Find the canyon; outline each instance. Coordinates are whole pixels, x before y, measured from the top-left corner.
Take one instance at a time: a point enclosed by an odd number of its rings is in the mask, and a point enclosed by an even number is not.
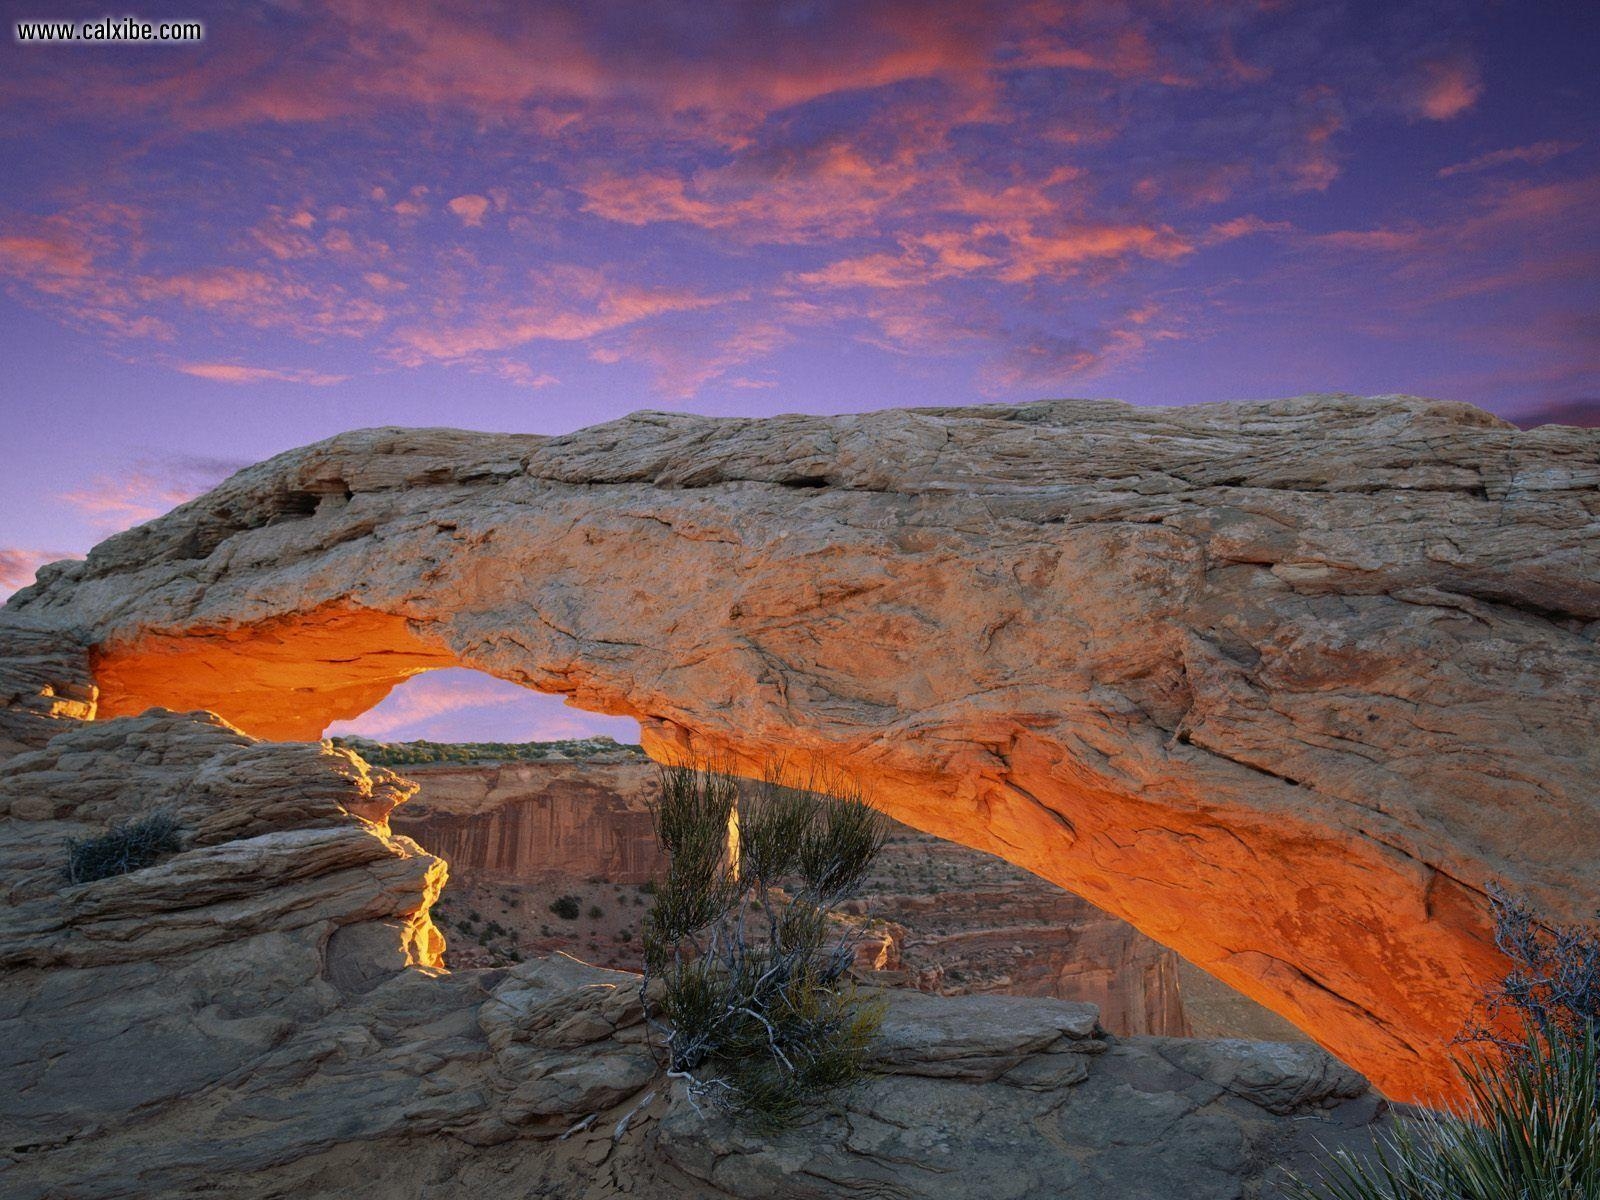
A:
[[[105,541],[82,562],[49,565],[0,615],[0,736],[20,747],[78,719],[132,717],[155,705],[215,711],[252,735],[301,740],[366,709],[415,672],[459,664],[640,722],[654,758],[721,757],[756,775],[777,757],[857,778],[906,825],[989,852],[1077,893],[1282,1015],[1398,1099],[1451,1094],[1450,1041],[1482,986],[1505,969],[1491,937],[1484,889],[1498,881],[1556,920],[1586,919],[1598,902],[1600,630],[1600,431],[1554,426],[1523,431],[1470,406],[1408,396],[1319,396],[1160,410],[1084,400],[747,420],[648,412],[559,438],[391,428],[344,434],[251,467],[163,517]]]
[[[341,745],[397,767],[419,791],[391,816],[391,825],[449,863],[451,881],[433,910],[455,943],[448,963],[503,964],[516,955],[570,952],[600,966],[637,970],[640,951],[635,936],[645,901],[639,888],[663,870],[648,806],[658,793],[657,766],[636,748],[601,741],[531,761],[448,763],[407,762],[407,749],[344,739]],[[895,824],[875,871],[847,911],[872,919],[859,948],[863,978],[878,984],[947,995],[1002,993],[1093,1003],[1104,1028],[1115,1035],[1189,1035],[1176,955],[1083,900],[994,857]],[[1215,1035],[1245,1036],[1264,1029],[1279,1039],[1296,1031],[1239,996],[1234,1004],[1246,1011],[1226,1026],[1208,1007],[1202,1018]],[[552,905],[564,895],[577,899],[577,917],[552,916]]]

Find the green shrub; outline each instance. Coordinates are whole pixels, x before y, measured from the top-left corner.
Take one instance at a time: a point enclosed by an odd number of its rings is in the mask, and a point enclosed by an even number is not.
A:
[[[181,850],[180,828],[174,817],[164,812],[157,812],[113,827],[101,836],[89,839],[68,839],[65,875],[68,882],[75,884],[88,882],[127,873],[153,865],[161,856]]]
[[[760,1130],[780,1129],[802,1119],[833,1093],[861,1077],[882,1015],[880,1004],[862,1000],[847,977],[857,934],[828,920],[831,909],[860,886],[885,840],[888,824],[853,790],[840,799],[768,779],[741,802],[738,783],[730,774],[713,768],[664,768],[654,824],[669,863],[642,928],[646,973],[640,990],[653,1031],[662,1035],[669,1073],[686,1081],[692,1100],[704,1100]],[[657,1011],[649,985],[657,977],[664,982]],[[738,807],[737,841],[730,847],[730,821]]]
[[[592,905],[588,910],[587,915],[592,920],[598,920],[604,917],[604,911],[597,905]]]
[[[1293,1194],[1306,1200],[1589,1200],[1600,1197],[1600,1061],[1593,1027],[1579,1037],[1548,1038],[1530,1026],[1517,1054],[1477,1053],[1457,1064],[1468,1094],[1464,1104],[1439,1112],[1425,1111],[1397,1123],[1379,1140],[1374,1157],[1367,1159],[1340,1152],[1322,1169],[1317,1188],[1298,1180]]]
[[[571,895],[563,895],[549,905],[549,911],[565,920],[574,920],[578,918],[581,910],[579,897]]]

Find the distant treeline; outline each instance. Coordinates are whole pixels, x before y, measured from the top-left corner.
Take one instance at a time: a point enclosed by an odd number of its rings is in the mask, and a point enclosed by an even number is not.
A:
[[[361,737],[336,737],[331,739],[334,745],[353,751],[372,765],[395,766],[435,763],[473,764],[558,759],[581,759],[604,755],[644,755],[640,747],[620,744],[605,735],[592,738],[520,743],[482,742],[437,742],[424,740],[394,743],[384,743]]]

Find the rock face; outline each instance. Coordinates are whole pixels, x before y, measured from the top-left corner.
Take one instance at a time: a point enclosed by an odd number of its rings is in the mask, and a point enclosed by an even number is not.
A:
[[[881,982],[943,995],[996,994],[1049,997],[1095,1004],[1105,1028],[1119,1035],[1188,1036],[1191,1031],[1179,985],[1177,955],[1075,895],[993,857],[900,826],[890,838],[859,900],[850,905],[888,923],[889,944],[882,949],[885,968],[877,977]]]
[[[1292,1020],[1398,1098],[1450,1090],[1445,1048],[1480,984],[1504,970],[1489,941],[1483,888],[1498,878],[1559,920],[1587,917],[1599,903],[1600,771],[1599,431],[1548,426],[1525,432],[1470,407],[1401,397],[1325,397],[1162,410],[1091,401],[740,421],[647,413],[557,439],[392,428],[344,435],[250,468],[172,514],[106,541],[82,563],[58,564],[7,604],[0,634],[13,727],[34,738],[67,687],[98,686],[101,718],[167,706],[211,708],[255,734],[304,738],[365,709],[411,672],[460,664],[643,721],[652,753],[727,755],[755,770],[774,758],[852,773],[900,820],[996,854],[1086,897]]]
[[[658,768],[642,755],[619,752],[607,760],[520,762],[466,766],[409,764],[403,770],[420,787],[417,797],[403,810],[398,827],[450,863],[453,871],[491,880],[516,880],[548,873],[628,884],[643,883],[661,872],[662,864],[648,805],[658,790]]]
[[[1083,1181],[1111,1200],[1172,1194],[1200,1197],[1274,1196],[1285,1171],[1323,1142],[1360,1148],[1383,1105],[1356,1075],[1313,1048],[1109,1038],[1091,1006],[1048,1000],[892,994],[878,1057],[883,1074],[849,1098],[845,1113],[766,1142],[701,1117],[662,1077],[644,1039],[637,978],[557,956],[494,971],[443,971],[429,910],[445,868],[385,822],[412,785],[328,745],[258,743],[209,715],[160,712],[84,725],[0,767],[0,1191],[8,1200],[324,1196],[417,1200],[517,1193],[585,1199],[630,1194],[680,1200],[728,1196],[942,1198],[1041,1194],[1031,1184]],[[158,810],[173,813],[184,831],[182,848],[148,868],[84,884],[63,881],[64,839]]]

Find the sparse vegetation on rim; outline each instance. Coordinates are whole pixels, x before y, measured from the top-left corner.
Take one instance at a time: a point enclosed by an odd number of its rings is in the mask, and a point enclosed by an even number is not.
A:
[[[590,758],[599,755],[627,755],[645,758],[639,746],[621,744],[606,736],[601,735],[590,738],[521,743],[481,742],[439,742],[424,740],[386,743],[361,737],[335,737],[329,740],[337,747],[354,751],[370,764],[390,767],[439,763],[469,764]]]
[[[664,767],[655,823],[669,866],[643,925],[645,972],[640,991],[651,1026],[661,1037],[669,1073],[686,1081],[691,1101],[710,1104],[763,1131],[797,1124],[835,1092],[860,1078],[882,1016],[880,1004],[859,994],[846,974],[854,956],[854,933],[828,920],[830,911],[859,887],[887,837],[888,824],[857,791],[837,785],[790,787],[776,774],[741,795],[734,776],[713,766]]]

